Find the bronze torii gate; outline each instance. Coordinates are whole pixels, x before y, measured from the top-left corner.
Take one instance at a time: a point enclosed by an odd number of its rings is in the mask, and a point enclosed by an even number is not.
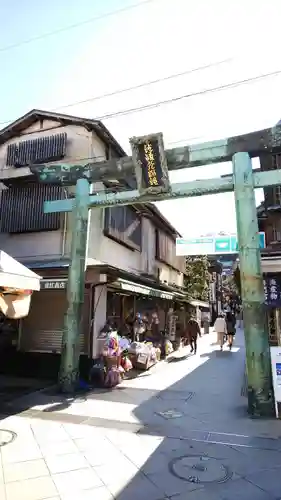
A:
[[[281,184],[281,170],[262,171],[252,172],[251,157],[276,154],[281,152],[281,125],[276,127],[241,136],[168,150],[164,150],[162,134],[157,134],[131,139],[132,156],[99,163],[90,163],[86,165],[57,164],[32,166],[31,170],[37,177],[40,182],[68,185],[76,185],[76,198],[46,202],[44,209],[45,213],[58,212],[72,212],[72,243],[67,294],[68,298],[68,308],[65,319],[59,383],[63,391],[68,392],[75,390],[79,374],[79,336],[81,328],[81,308],[84,298],[84,283],[87,240],[88,210],[94,208],[150,202],[234,191],[235,199],[241,273],[241,284],[244,315],[248,384],[248,405],[250,414],[258,416],[273,415],[274,411],[268,331],[265,308],[254,189]],[[217,178],[193,181],[187,183],[169,184],[169,171],[227,161],[232,161],[233,175]],[[135,173],[137,181],[138,190],[90,195],[90,182],[124,178]]]

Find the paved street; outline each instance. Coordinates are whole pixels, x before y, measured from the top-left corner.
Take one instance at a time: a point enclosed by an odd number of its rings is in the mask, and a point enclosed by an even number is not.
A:
[[[240,395],[244,368],[243,332],[238,332],[233,352],[219,352],[213,334],[202,337],[197,356],[189,356],[189,350],[185,349],[169,362],[162,362],[150,371],[137,379],[127,381],[114,391],[97,391],[75,400],[67,400],[49,393],[39,393],[21,398],[10,406],[10,416],[2,419],[0,435],[1,447],[0,500],[84,500],[88,499],[109,500],[162,500],[168,498],[172,500],[228,500],[237,499],[274,500],[281,499],[281,422],[274,420],[269,421],[251,420],[246,415],[246,399]]]

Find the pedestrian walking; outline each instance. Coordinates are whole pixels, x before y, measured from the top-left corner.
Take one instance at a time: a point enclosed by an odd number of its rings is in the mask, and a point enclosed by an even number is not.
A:
[[[237,316],[238,324],[238,328],[243,328],[243,313],[242,306],[238,312]]]
[[[197,350],[197,340],[199,335],[201,338],[201,332],[200,327],[198,323],[194,317],[191,317],[187,323],[186,330],[186,338],[189,343],[191,347],[191,353],[192,353],[196,354]]]
[[[220,346],[221,351],[223,350],[224,340],[225,335],[227,335],[227,327],[225,319],[223,314],[221,312],[221,315],[220,313],[215,321],[214,326],[215,331],[217,334],[217,339],[218,343]]]
[[[228,311],[226,315],[226,323],[227,335],[228,345],[230,350],[232,349],[233,341],[235,335],[236,329],[236,318],[234,313],[231,312],[233,311]]]

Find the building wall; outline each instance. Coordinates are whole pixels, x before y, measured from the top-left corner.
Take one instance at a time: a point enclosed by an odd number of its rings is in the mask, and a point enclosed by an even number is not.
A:
[[[175,285],[182,287],[184,283],[184,277],[183,273],[181,273],[171,268],[163,263],[156,261],[157,265],[158,266],[160,271],[159,274],[159,280],[168,284]]]
[[[265,232],[266,248],[277,251],[281,250],[281,212],[278,211],[274,212],[268,212],[266,218],[259,220],[259,230]]]
[[[169,266],[156,260],[155,255],[155,228],[152,222],[144,216],[142,219],[142,247],[141,252],[127,248],[127,247],[109,238],[103,234],[104,222],[104,209],[92,209],[90,215],[90,220],[88,244],[88,259],[96,260],[133,273],[144,273],[159,279],[167,284],[174,284],[178,286],[183,286],[183,273],[178,272]],[[102,186],[95,185],[93,189],[98,190],[102,189]]]
[[[105,149],[101,140],[97,137],[95,133],[87,130],[82,126],[73,125],[59,126],[57,121],[45,120],[41,124],[40,120],[26,129],[25,132],[9,140],[4,144],[0,146],[0,180],[2,176],[17,177],[26,175],[30,173],[29,167],[18,168],[8,167],[6,165],[7,147],[12,144],[27,140],[32,140],[38,138],[57,134],[67,132],[67,154],[62,162],[83,163],[88,163],[89,158],[95,159],[101,161],[105,158]],[[51,163],[62,163],[61,159],[60,161]]]
[[[259,230],[265,232],[266,247],[271,250],[281,251],[281,185],[277,186],[264,188],[264,205],[265,211],[263,214],[263,218],[259,219]],[[275,170],[281,168],[281,154],[276,154],[272,155],[268,154],[264,154],[260,156],[261,171]]]
[[[59,230],[57,231],[42,232],[36,233],[8,234],[0,233],[0,247],[1,249],[15,258],[27,263],[28,261],[41,260],[56,260],[68,255],[69,255],[69,234],[65,234],[63,230]]]
[[[89,227],[87,251],[87,257],[91,263],[91,261],[97,261],[117,267],[117,268],[131,272],[137,273],[141,271],[141,253],[135,250],[132,250],[104,235],[104,209],[94,208],[89,212]],[[93,192],[99,191],[104,189],[103,184],[99,183],[95,183],[92,187]]]
[[[90,263],[101,262],[134,273],[145,273],[166,283],[182,286],[183,282],[183,275],[164,263],[157,262],[155,258],[155,224],[149,219],[143,216],[142,223],[142,247],[141,251],[130,249],[103,234],[104,224],[104,209],[94,208],[89,213],[89,219],[87,257]],[[80,126],[73,125],[59,126],[57,121],[43,120],[35,123],[18,136],[13,138],[0,146],[0,180],[7,177],[12,178],[23,177],[30,174],[29,168],[6,167],[7,146],[11,144],[64,132],[67,132],[67,143],[66,156],[62,161],[66,163],[88,163],[89,158],[99,161],[105,159],[106,149],[102,141],[93,133]],[[44,232],[22,233],[11,234],[0,233],[0,248],[16,258],[24,262],[39,260],[56,260],[69,257],[71,241],[71,214],[61,214],[61,226],[59,230]],[[95,183],[92,187],[93,193],[104,189],[103,183]],[[68,187],[65,193],[67,197],[67,191],[74,189]],[[63,163],[61,161],[51,163]]]
[[[6,162],[7,148],[9,144],[65,132],[67,133],[67,154],[62,162],[82,163],[88,163],[88,158],[95,158],[99,161],[105,158],[105,146],[94,132],[87,131],[84,127],[80,126],[69,125],[64,127],[58,126],[58,122],[54,122],[49,120],[44,120],[42,123],[38,121],[33,125],[25,130],[23,134],[8,141],[4,144],[0,146],[0,180],[7,177],[12,178],[23,177],[30,174],[29,168],[22,168],[6,167]],[[69,256],[71,240],[70,223],[70,214],[61,214],[61,229],[56,231],[41,232],[14,234],[8,234],[0,233],[0,248],[16,258],[26,262],[33,260],[55,260]],[[51,163],[62,163],[61,161]]]
[[[156,246],[155,233],[155,228],[151,220],[146,217],[142,217],[142,244],[141,261],[142,271],[148,274],[157,277],[157,269],[155,265]]]

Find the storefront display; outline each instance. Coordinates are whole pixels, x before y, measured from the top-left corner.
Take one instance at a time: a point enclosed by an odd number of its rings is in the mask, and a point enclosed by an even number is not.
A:
[[[171,341],[167,340],[165,340],[165,356],[169,356],[174,350],[173,346]]]
[[[139,312],[137,312],[133,324],[133,340],[140,341],[146,340],[145,339],[145,338],[148,328],[148,320],[147,316],[142,314]]]
[[[161,356],[161,349],[158,347],[154,347],[151,342],[132,342],[128,349],[130,359],[134,368],[142,370],[147,370],[155,364],[157,363]]]
[[[113,330],[117,330],[119,338],[125,337],[130,341],[130,345],[128,354],[133,367],[138,370],[147,370],[160,359],[166,357],[176,349],[180,347],[182,337],[185,329],[184,326],[186,319],[186,305],[176,301],[172,301],[174,295],[160,291],[153,292],[147,287],[143,285],[134,285],[118,278],[109,288],[107,292],[107,314],[108,322]],[[97,352],[101,353],[102,347],[104,340],[100,334],[97,340]],[[116,365],[120,366],[125,369],[120,357],[119,364],[116,360]]]
[[[124,374],[132,368],[132,365],[127,355],[128,349],[130,343],[128,339],[119,337],[116,330],[112,330],[111,328],[106,326],[100,334],[100,339],[103,345],[99,363],[95,364],[92,370],[92,377],[95,376],[106,388],[113,388],[121,382]]]

